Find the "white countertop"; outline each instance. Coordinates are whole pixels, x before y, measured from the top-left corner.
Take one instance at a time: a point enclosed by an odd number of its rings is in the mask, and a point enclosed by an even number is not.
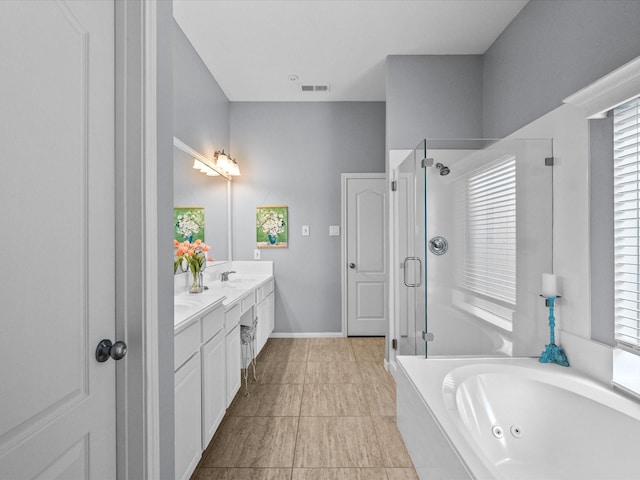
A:
[[[204,284],[206,289],[202,293],[192,294],[185,291],[174,295],[174,329],[181,329],[195,319],[221,304],[228,310],[242,298],[261,286],[274,277],[271,273],[231,273],[227,282],[221,282],[213,272],[209,273],[205,272]]]

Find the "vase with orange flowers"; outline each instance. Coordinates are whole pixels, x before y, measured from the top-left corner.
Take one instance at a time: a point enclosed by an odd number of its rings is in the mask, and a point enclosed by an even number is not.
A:
[[[193,279],[189,292],[192,293],[200,293],[204,290],[203,279],[203,271],[206,267],[207,258],[206,254],[211,248],[200,240],[197,240],[192,243],[188,241],[180,242],[174,240],[175,253],[174,268],[174,272],[182,265],[186,262],[188,268],[192,275]]]

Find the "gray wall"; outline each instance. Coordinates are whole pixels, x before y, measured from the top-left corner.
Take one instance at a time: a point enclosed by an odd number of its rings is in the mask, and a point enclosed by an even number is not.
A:
[[[230,102],[177,23],[173,19],[173,106],[174,110],[173,130],[176,137],[206,157],[212,159],[215,151],[224,149],[228,154],[229,150],[229,126]],[[213,248],[209,254],[218,260],[228,260],[227,211],[227,192],[226,181],[221,177],[208,177],[192,168],[193,158],[176,148],[174,152],[173,190],[174,206],[201,206],[205,208],[205,242]]]
[[[233,247],[235,260],[252,260],[256,241],[256,205],[285,205],[289,207],[289,247],[285,249],[261,249],[262,260],[274,260],[276,284],[276,332],[341,332],[341,237],[328,236],[329,225],[341,225],[341,173],[384,172],[385,106],[383,102],[308,102],[272,103],[234,102],[231,106],[231,145],[239,161],[243,174],[233,181]],[[301,225],[310,225],[310,237],[301,236]]]
[[[483,132],[485,136],[501,137],[509,134],[561,105],[563,99],[640,55],[640,2],[636,0],[566,0],[560,1],[534,0],[529,2],[484,55],[483,92]],[[613,223],[611,161],[611,140],[606,121],[593,121],[590,130],[590,184],[591,206],[590,214],[591,282],[591,325],[592,339],[613,345],[613,253],[611,243]]]
[[[531,0],[509,25],[484,55],[483,89],[483,136],[500,138],[509,134],[561,105],[564,98],[627,62],[640,55],[640,1],[634,0]]]
[[[564,98],[627,62],[640,55],[640,0],[531,0],[484,55],[438,56],[426,55],[388,56],[387,61],[387,149],[413,148],[422,138],[502,138],[561,105]]]
[[[414,148],[423,138],[482,138],[482,55],[453,55],[445,56],[423,55],[387,56],[387,85],[386,100],[387,118],[386,122],[387,150]]]
[[[230,102],[181,29],[174,19],[173,24],[173,84],[174,135],[182,141],[200,153],[208,157],[218,150],[224,149],[229,152],[229,122]]]

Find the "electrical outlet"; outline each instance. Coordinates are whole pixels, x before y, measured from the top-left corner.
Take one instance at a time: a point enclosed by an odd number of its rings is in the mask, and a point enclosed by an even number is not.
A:
[[[308,225],[304,225],[303,227],[302,225],[302,235],[305,236],[309,236],[310,234],[309,226]]]
[[[254,252],[254,260],[260,260],[261,258],[261,251],[259,249],[255,249]]]
[[[332,236],[339,236],[340,234],[340,226],[336,225],[330,225],[329,228],[329,235]]]

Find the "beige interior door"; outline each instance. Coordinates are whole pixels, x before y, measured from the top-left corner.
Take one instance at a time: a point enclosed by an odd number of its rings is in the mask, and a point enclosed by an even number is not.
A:
[[[344,267],[347,271],[347,335],[352,336],[384,336],[388,329],[387,306],[387,278],[386,245],[387,229],[385,216],[387,183],[384,175],[372,174],[368,176],[360,175],[346,178],[347,226],[346,237],[347,251],[346,255],[347,263]]]
[[[2,320],[0,324],[0,479],[42,478],[115,478],[115,360],[99,363],[94,354],[101,339],[114,339],[114,2],[109,0],[83,1],[5,1],[0,2],[0,81],[2,173],[0,177],[0,203],[3,245],[0,251]]]

